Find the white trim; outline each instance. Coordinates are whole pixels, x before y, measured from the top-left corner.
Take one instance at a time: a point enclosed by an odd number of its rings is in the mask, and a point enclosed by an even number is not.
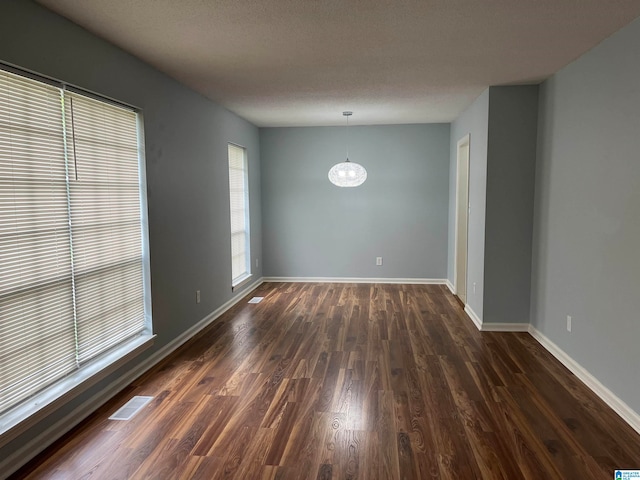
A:
[[[636,412],[583,367],[547,337],[532,325],[529,325],[529,333],[548,351],[599,397],[636,431],[640,434],[640,414]]]
[[[487,323],[483,322],[480,329],[481,331],[500,332],[529,332],[530,323]]]
[[[232,287],[231,288],[232,292],[235,292],[245,287],[245,285],[249,284],[253,276],[253,274],[251,273],[247,273],[237,279],[236,283],[232,283]]]
[[[445,285],[447,286],[451,293],[455,295],[456,293],[455,289],[453,285],[449,280],[448,278],[446,279],[445,280]]]
[[[478,329],[478,330],[482,330],[482,325],[483,323],[479,316],[475,313],[471,307],[467,304],[464,309],[464,310],[473,322]]]
[[[448,280],[445,279],[411,278],[379,278],[357,277],[264,277],[262,281],[267,282],[298,283],[369,283],[392,284],[434,284],[445,285]]]
[[[460,235],[458,228],[459,218],[459,196],[461,187],[460,182],[460,168],[461,158],[460,151],[463,146],[467,146],[466,168],[467,178],[466,184],[467,196],[467,251],[465,257],[466,262],[465,271],[465,300],[468,299],[468,248],[468,234],[469,212],[469,193],[470,155],[470,133],[468,133],[458,140],[456,150],[456,180],[455,203],[454,243],[454,268],[453,272],[454,276],[453,283],[454,289],[458,291],[458,254]]]
[[[166,345],[116,379],[105,388],[96,394],[58,421],[23,445],[17,450],[0,462],[0,472],[9,475],[13,473],[44,450],[94,412],[127,386],[161,361],[218,318],[242,299],[246,294],[263,283],[263,279],[258,279],[248,287],[242,293],[238,294]]]

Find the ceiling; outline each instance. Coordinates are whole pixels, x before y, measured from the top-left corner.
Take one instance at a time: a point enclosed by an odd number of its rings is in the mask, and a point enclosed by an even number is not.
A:
[[[352,124],[379,124],[451,122],[489,85],[510,85],[540,82],[640,15],[640,0],[214,0],[36,0],[43,5],[136,56],[258,126],[342,125],[344,110],[353,110]]]

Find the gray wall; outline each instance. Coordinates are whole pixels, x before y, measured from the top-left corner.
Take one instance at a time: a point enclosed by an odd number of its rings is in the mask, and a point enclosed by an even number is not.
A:
[[[0,3],[0,60],[56,78],[139,107],[143,110],[146,147],[153,307],[153,328],[157,336],[154,348],[129,363],[122,371],[128,370],[195,324],[232,297],[230,250],[227,141],[247,146],[249,159],[252,245],[253,266],[256,258],[261,258],[261,246],[259,134],[257,128],[111,45],[99,39],[64,19],[28,1],[5,0]],[[0,450],[0,458],[4,458],[35,435],[117,378],[112,375],[25,434]],[[195,305],[195,289],[202,291],[202,304]],[[256,277],[261,277],[262,271],[257,268]]]
[[[349,127],[350,160],[363,164],[368,172],[368,179],[362,186],[355,188],[341,188],[330,184],[327,174],[332,165],[345,159],[346,127],[266,128],[260,130],[262,170],[264,272],[265,276],[313,277],[424,278],[445,278],[447,253],[448,163],[449,124],[432,124],[428,125],[363,126]],[[384,257],[383,267],[374,266],[377,255]]]
[[[470,134],[469,200],[467,278],[467,305],[483,323],[528,323],[530,306],[531,251],[534,179],[536,152],[538,86],[510,86],[506,87],[492,87],[484,92],[452,123],[450,143],[450,166],[448,280],[454,282],[456,181],[457,171],[457,141]]]
[[[640,323],[638,313],[638,296],[640,289],[640,126],[640,20],[636,20],[546,81],[540,89],[539,134],[535,200],[534,243],[531,316],[533,325],[636,411],[640,413]],[[572,333],[566,331],[566,315],[573,316]]]
[[[489,107],[489,88],[475,100],[473,104],[454,121],[451,126],[450,150],[449,197],[449,239],[448,278],[453,284],[454,272],[455,233],[456,176],[457,172],[457,142],[467,134],[470,134],[470,147],[469,196],[470,212],[468,224],[467,295],[467,304],[482,320],[484,287],[484,259],[487,158]]]
[[[511,86],[489,87],[489,120],[488,135],[485,240],[484,301],[482,316],[483,321],[489,323],[529,323],[534,190],[537,132],[538,90],[537,86]]]

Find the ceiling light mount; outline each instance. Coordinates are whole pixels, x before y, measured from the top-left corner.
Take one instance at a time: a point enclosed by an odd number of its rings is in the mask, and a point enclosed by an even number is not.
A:
[[[329,170],[328,177],[333,184],[340,187],[356,187],[363,184],[367,177],[367,171],[361,164],[349,161],[348,135],[349,117],[353,115],[353,112],[349,111],[344,111],[342,115],[346,117],[346,134],[347,138],[346,161],[336,164]]]

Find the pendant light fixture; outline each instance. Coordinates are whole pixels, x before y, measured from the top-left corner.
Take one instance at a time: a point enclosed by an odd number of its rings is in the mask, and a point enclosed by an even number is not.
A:
[[[348,136],[349,116],[353,115],[349,110],[342,113],[346,118],[347,146],[347,157],[345,162],[342,162],[335,165],[329,170],[328,177],[333,184],[340,187],[357,187],[364,183],[367,177],[367,170],[361,165],[349,160]]]

